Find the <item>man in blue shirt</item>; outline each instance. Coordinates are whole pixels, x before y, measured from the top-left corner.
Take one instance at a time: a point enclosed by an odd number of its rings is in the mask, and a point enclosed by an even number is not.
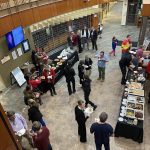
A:
[[[105,54],[104,56],[104,51],[101,51],[99,55],[96,55],[96,56],[98,59],[98,66],[99,76],[98,80],[102,80],[102,83],[105,79],[105,72],[106,62],[108,62],[108,58],[107,58]]]
[[[102,112],[99,117],[100,121],[100,122],[93,123],[90,129],[91,134],[94,133],[96,148],[96,150],[100,150],[102,149],[102,145],[104,144],[105,150],[110,150],[109,139],[109,137],[113,134],[113,130],[112,126],[107,123],[106,122],[106,121],[108,117],[107,113],[103,112]]]

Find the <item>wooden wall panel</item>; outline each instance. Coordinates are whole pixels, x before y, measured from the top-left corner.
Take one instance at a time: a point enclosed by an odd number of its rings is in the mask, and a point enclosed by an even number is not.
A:
[[[5,35],[5,34],[13,29],[13,25],[11,16],[6,16],[8,17],[4,17],[0,19],[0,32],[1,34],[0,35]]]
[[[20,25],[21,23],[21,22],[20,18],[19,13],[16,13],[11,16],[12,18],[13,26],[14,28]]]
[[[39,7],[39,9],[40,19],[42,20],[46,20],[44,19],[49,18],[49,16],[51,16],[50,10],[50,6],[49,5],[45,5],[41,7]]]
[[[39,8],[37,7],[38,8],[34,8],[32,9],[34,20],[34,22],[39,22],[41,20],[40,15]]]
[[[9,123],[6,115],[0,103],[0,138],[1,136],[0,145],[0,150],[22,150],[20,143],[19,144],[16,140],[16,138]]]
[[[21,25],[24,27],[28,26],[32,24],[49,18],[55,16],[71,11],[77,10],[80,9],[101,3],[105,3],[112,0],[91,0],[87,2],[85,2],[82,0],[66,0],[46,5],[40,6],[36,8],[32,8],[15,14],[10,15],[13,17],[8,16],[3,18],[0,18],[0,36],[4,35],[6,33],[16,26]]]
[[[22,26],[25,27],[30,25],[34,23],[34,17],[32,11],[32,9],[28,10],[20,12],[19,12],[21,23]]]

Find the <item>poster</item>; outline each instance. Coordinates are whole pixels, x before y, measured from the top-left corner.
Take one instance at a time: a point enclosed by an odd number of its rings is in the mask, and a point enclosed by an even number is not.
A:
[[[18,55],[19,56],[23,55],[21,48],[19,48],[17,49]]]
[[[12,55],[13,60],[17,59],[17,55],[15,50],[14,52],[13,50]]]

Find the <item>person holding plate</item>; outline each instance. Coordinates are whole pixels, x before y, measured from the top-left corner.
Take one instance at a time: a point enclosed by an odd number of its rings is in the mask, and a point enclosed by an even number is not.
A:
[[[86,123],[85,125],[87,118],[88,120],[88,115],[86,118],[84,113],[85,105],[84,101],[80,100],[79,99],[78,104],[75,108],[75,120],[77,121],[78,125],[78,134],[80,137],[80,142],[84,143],[87,142],[86,133]]]

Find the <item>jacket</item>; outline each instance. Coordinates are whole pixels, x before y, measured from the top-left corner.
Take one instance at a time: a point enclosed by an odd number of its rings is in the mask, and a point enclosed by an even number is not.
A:
[[[64,70],[64,74],[66,78],[66,82],[68,82],[74,78],[75,74],[75,70],[69,66],[67,65]]]
[[[38,108],[39,107],[33,106],[28,109],[29,122],[31,119],[32,122],[37,121],[39,121],[42,117],[43,116]]]
[[[91,80],[89,79],[85,79],[83,82],[83,88],[84,92],[90,92],[91,90]]]
[[[91,40],[97,40],[97,36],[98,36],[97,30],[92,31],[90,32],[90,36]]]

